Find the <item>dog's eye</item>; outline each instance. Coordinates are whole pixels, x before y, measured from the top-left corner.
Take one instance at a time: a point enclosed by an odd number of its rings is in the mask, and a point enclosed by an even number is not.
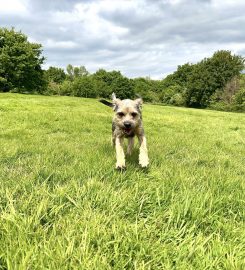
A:
[[[117,114],[119,117],[123,117],[124,115],[124,113],[122,112],[118,112]]]
[[[133,112],[132,114],[131,112],[131,115],[133,118],[137,116],[137,113]]]

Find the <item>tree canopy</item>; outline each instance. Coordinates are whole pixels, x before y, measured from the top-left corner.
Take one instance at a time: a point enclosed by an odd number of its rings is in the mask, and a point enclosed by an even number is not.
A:
[[[41,67],[44,61],[44,57],[42,55],[41,44],[36,43],[32,43],[28,41],[27,36],[20,32],[17,32],[13,29],[9,30],[5,28],[0,28],[0,88],[3,91],[8,91],[15,88],[19,91],[37,92],[41,92],[42,89],[45,83],[43,76],[43,71]]]
[[[93,73],[89,73],[84,65],[76,66],[68,64],[65,70],[59,67],[51,66],[46,70],[41,69],[44,62],[41,44],[29,42],[27,36],[12,29],[0,28],[0,91],[6,92],[11,91],[20,92],[39,93],[51,95],[63,95],[83,97],[97,97],[110,98],[112,93],[115,92],[119,98],[134,98],[138,95],[142,97],[146,102],[153,102],[179,106],[183,106],[201,108],[214,108],[228,110],[245,110],[244,92],[245,93],[244,75],[241,74],[244,68],[244,59],[242,56],[233,54],[229,51],[225,50],[216,51],[211,57],[206,58],[195,64],[189,63],[178,66],[176,71],[161,80],[153,80],[149,77],[141,78],[128,78],[119,71],[114,70],[110,71],[103,69],[99,69]]]
[[[230,51],[221,50],[214,53],[212,57],[204,59],[196,64],[190,64],[188,63],[178,67],[176,71],[172,74],[166,77],[162,82],[163,92],[162,96],[164,97],[166,92],[169,87],[173,88],[174,86],[178,93],[182,95],[183,105],[190,107],[199,107],[204,108],[210,105],[212,95],[213,95],[218,91],[223,91],[228,83],[233,79],[238,76],[244,68],[244,58],[240,56],[236,55],[232,55]]]
[[[66,74],[64,70],[62,68],[54,67],[50,66],[52,67],[47,68],[49,69],[45,71],[45,74],[46,80],[55,82],[56,83],[62,83],[66,78]]]

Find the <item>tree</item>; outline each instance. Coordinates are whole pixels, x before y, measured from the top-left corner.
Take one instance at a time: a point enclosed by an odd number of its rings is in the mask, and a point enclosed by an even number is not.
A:
[[[82,76],[84,77],[79,77],[75,78],[72,85],[73,89],[73,94],[74,96],[90,98],[96,97],[97,95],[92,78],[89,76]]]
[[[211,97],[216,91],[220,91],[224,92],[226,85],[230,82],[237,76],[238,76],[244,67],[244,58],[236,55],[232,55],[230,51],[221,50],[214,53],[211,58],[206,58],[199,63],[195,65],[187,81],[186,104],[192,107],[207,107],[210,103]]]
[[[67,74],[68,74],[68,78],[72,80],[74,79],[74,69],[72,65],[70,64],[68,64],[66,68]]]
[[[202,107],[206,107],[209,103],[209,99],[214,91],[215,91],[216,87],[214,89],[214,82],[215,84],[214,78],[210,72],[208,70],[205,64],[201,63],[197,63],[194,67],[191,74],[190,75],[186,84],[185,100],[185,104],[189,107],[195,107],[197,108]]]
[[[132,98],[134,98],[134,94],[133,83],[128,78],[121,76],[122,77],[118,77],[114,80],[113,81],[111,87],[112,85],[113,92],[115,92],[117,97],[121,99]]]
[[[150,89],[149,85],[149,81],[144,78],[137,78],[133,79],[134,92],[140,96],[146,101],[148,101],[147,99],[147,95]]]
[[[179,106],[183,106],[184,104],[184,99],[182,93],[181,95],[182,89],[182,87],[178,84],[173,84],[167,88],[166,87],[162,93],[161,92],[160,99],[163,103],[168,104]]]
[[[89,74],[89,73],[84,66],[79,66],[81,67],[74,67],[74,73],[75,77],[77,77],[88,76]]]
[[[177,71],[172,74],[167,76],[161,83],[162,91],[161,96],[164,97],[164,91],[168,91],[165,96],[168,96],[167,100],[172,100],[170,96],[171,92],[175,92],[174,96],[181,97],[181,104],[184,100],[185,105],[189,107],[208,107],[212,99],[220,96],[223,92],[227,92],[225,95],[231,100],[231,96],[236,92],[235,87],[233,82],[243,69],[244,67],[244,58],[236,55],[232,55],[230,51],[221,50],[214,53],[212,57],[203,60],[196,64],[190,64],[188,63],[178,67]],[[172,91],[174,86],[175,90],[179,88],[178,92]],[[220,93],[214,96],[215,91]],[[229,92],[229,95],[226,94]]]
[[[52,67],[49,67],[49,69],[45,71],[45,77],[46,77],[48,81],[52,81],[56,83],[61,83],[66,79],[66,75],[63,69],[62,68],[54,67],[50,66]]]
[[[15,89],[18,91],[41,92],[45,84],[43,73],[41,66],[44,62],[44,58],[42,55],[41,44],[32,43],[27,40],[27,36],[20,32],[16,32],[12,27],[11,31],[6,28],[0,28],[0,91],[10,91],[11,89]]]
[[[215,79],[215,81],[217,89],[223,89],[229,81],[231,81],[234,77],[239,75],[240,73],[244,68],[244,58],[238,55],[232,55],[230,51],[222,50],[215,52],[212,57],[207,59],[206,61],[206,65],[208,69],[208,71],[212,73],[212,74]]]
[[[110,98],[112,93],[115,92],[117,92],[116,85],[116,81],[120,80],[123,77],[120,71],[109,71],[109,72],[103,69],[99,69],[99,70],[95,72],[92,76],[97,90],[98,95],[102,97],[109,98]]]
[[[221,92],[222,93],[220,97],[220,99],[226,103],[227,103],[231,104],[233,100],[234,95],[238,92],[240,87],[239,82],[239,76],[235,76],[229,81],[228,82],[223,89],[223,91],[217,91],[214,93],[219,92]]]
[[[158,92],[161,90],[159,89],[160,85],[159,82],[155,80],[153,80],[149,78],[134,78],[136,79],[132,79],[132,80],[134,91],[135,94],[138,95],[143,98],[144,101],[150,102],[154,101],[158,101]]]
[[[70,64],[68,64],[66,69],[68,74],[68,79],[73,80],[76,78],[86,76],[90,75],[89,74],[89,73],[84,66],[76,67],[74,67]]]
[[[232,105],[234,110],[241,111],[245,111],[245,74],[241,74],[239,77],[239,88],[234,95],[233,97],[232,95]]]
[[[234,104],[243,105],[243,109],[245,109],[245,88],[240,89],[236,94],[235,94],[233,102]]]
[[[103,80],[99,80],[94,77],[92,77],[93,79],[95,90],[99,97],[108,98],[110,99],[111,97],[112,92],[113,92],[109,85],[105,82]]]

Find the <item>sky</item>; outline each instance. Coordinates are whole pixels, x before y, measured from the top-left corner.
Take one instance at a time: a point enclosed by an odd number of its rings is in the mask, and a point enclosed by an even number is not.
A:
[[[0,0],[0,27],[14,27],[16,31],[21,31],[28,36],[29,41],[43,44],[43,54],[46,58],[43,68],[47,69],[50,65],[64,68],[69,64],[76,66],[84,65],[90,73],[102,68],[109,70],[120,70],[122,74],[131,78],[149,76],[154,79],[161,79],[176,70],[177,66],[188,62],[195,63],[206,57],[210,57],[215,51],[223,49],[229,50],[233,53],[245,56],[245,0],[239,0]]]

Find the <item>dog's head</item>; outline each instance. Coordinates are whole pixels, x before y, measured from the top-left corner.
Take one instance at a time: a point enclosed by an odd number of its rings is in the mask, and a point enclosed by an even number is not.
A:
[[[115,97],[117,96],[113,93],[112,95],[112,99],[113,109],[115,113],[114,120],[119,127],[123,130],[125,134],[130,135],[134,130],[134,129],[138,127],[141,121],[142,117],[141,111],[142,109],[143,100],[140,98],[135,99],[135,100],[126,99],[122,100]]]

